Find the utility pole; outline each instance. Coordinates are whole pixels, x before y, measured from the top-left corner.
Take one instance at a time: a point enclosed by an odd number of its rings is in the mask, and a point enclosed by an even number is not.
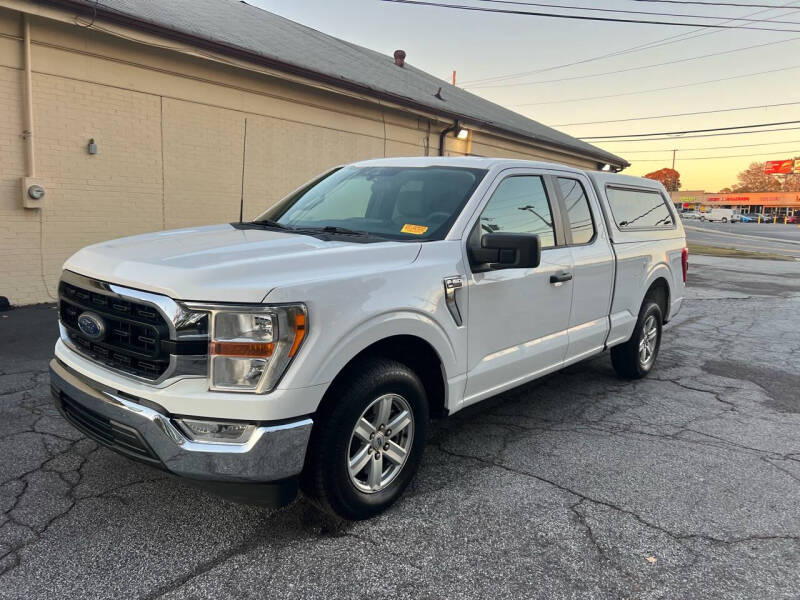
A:
[[[677,150],[673,148],[672,170],[676,169],[675,168],[675,166],[676,154]]]
[[[452,73],[452,85],[455,86],[456,84],[456,70],[453,70]]]

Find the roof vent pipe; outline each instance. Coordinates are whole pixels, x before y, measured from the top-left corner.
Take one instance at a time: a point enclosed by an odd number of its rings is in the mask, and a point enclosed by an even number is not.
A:
[[[400,67],[404,67],[404,64],[406,56],[406,51],[399,49],[395,51],[393,55],[395,64]]]

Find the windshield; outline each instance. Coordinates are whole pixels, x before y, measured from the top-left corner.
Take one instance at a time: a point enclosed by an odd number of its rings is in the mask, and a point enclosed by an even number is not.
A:
[[[481,169],[434,166],[428,167],[361,167],[347,166],[316,181],[280,202],[257,218],[256,222],[271,222],[297,229],[322,229],[334,233],[342,233],[349,230],[395,240],[430,240],[443,239],[467,201],[487,172]]]

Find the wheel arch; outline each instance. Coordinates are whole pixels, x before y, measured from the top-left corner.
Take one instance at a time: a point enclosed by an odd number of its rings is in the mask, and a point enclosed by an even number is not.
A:
[[[324,412],[335,401],[336,391],[339,383],[345,380],[365,361],[372,358],[385,358],[395,360],[409,367],[421,380],[426,392],[431,416],[436,418],[448,415],[446,404],[447,396],[447,383],[445,367],[438,352],[428,340],[413,334],[394,334],[374,341],[351,356],[341,368],[330,383],[320,403],[318,412]]]
[[[651,277],[646,291],[642,299],[642,303],[649,299],[657,303],[661,309],[664,323],[668,322],[669,318],[669,314],[671,297],[671,293],[668,276],[668,273],[659,272]]]

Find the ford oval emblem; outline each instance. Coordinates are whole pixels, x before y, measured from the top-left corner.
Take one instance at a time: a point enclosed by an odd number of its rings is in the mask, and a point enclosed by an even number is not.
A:
[[[102,319],[94,313],[88,312],[83,312],[78,316],[77,323],[80,330],[85,336],[93,340],[98,340],[102,338],[105,332],[105,325]]]

